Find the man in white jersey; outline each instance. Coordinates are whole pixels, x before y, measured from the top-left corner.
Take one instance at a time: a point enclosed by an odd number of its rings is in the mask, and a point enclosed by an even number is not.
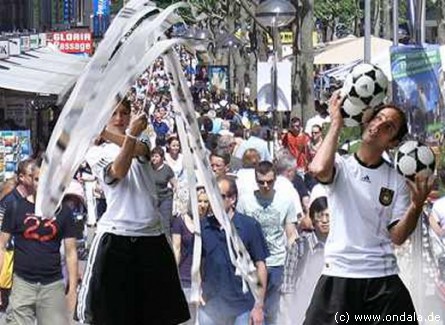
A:
[[[392,244],[400,245],[405,241],[415,228],[425,200],[432,187],[433,179],[418,174],[414,182],[407,181],[382,159],[382,152],[397,146],[407,132],[406,117],[399,108],[389,105],[375,109],[364,126],[362,141],[356,154],[351,156],[335,156],[343,121],[340,111],[343,99],[337,91],[332,97],[330,103],[331,125],[322,145],[310,165],[310,170],[318,180],[326,186],[332,219],[330,233],[325,246],[325,263],[323,273],[317,284],[304,324],[315,325],[346,323],[357,324],[356,316],[371,315],[382,318],[372,324],[387,324],[385,316],[399,315],[400,317],[391,319],[391,324],[402,324],[401,315],[411,315],[411,322],[405,317],[403,324],[417,324],[417,320],[413,319],[414,307],[408,291],[398,276],[398,267]]]
[[[104,142],[91,148],[87,154],[86,160],[103,188],[107,202],[107,210],[99,221],[96,235],[92,243],[90,254],[78,298],[75,318],[84,323],[114,325],[130,324],[134,325],[147,324],[178,324],[190,319],[186,300],[181,289],[173,252],[164,234],[156,201],[155,186],[149,171],[149,147],[137,139],[148,124],[144,113],[136,114],[131,120],[131,107],[129,101],[123,100],[114,113],[102,135]]]

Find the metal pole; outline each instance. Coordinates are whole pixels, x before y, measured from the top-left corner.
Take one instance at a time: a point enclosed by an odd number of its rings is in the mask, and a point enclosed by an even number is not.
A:
[[[370,63],[371,57],[371,0],[365,0],[365,8],[364,15],[365,19],[364,38],[364,62],[366,63]]]
[[[398,0],[393,0],[393,45],[396,46],[398,45],[398,35],[399,29],[398,20],[399,16],[398,11]]]
[[[272,101],[271,106],[273,130],[277,124],[277,107],[278,109],[277,92],[278,85],[277,74],[278,76],[277,69],[278,55],[277,51],[278,37],[280,37],[278,32],[278,28],[275,24],[271,27],[272,29],[273,52],[272,63],[271,75],[272,97]],[[270,154],[274,157],[275,151],[274,145],[277,141],[276,137],[276,133],[272,130],[272,142],[270,138],[268,140],[268,145]]]
[[[420,43],[421,45],[425,43],[425,31],[426,13],[426,2],[425,0],[421,0],[421,4],[420,9],[421,13],[420,14]]]

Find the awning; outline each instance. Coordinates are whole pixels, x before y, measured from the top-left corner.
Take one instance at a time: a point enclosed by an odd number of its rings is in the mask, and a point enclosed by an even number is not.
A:
[[[329,48],[314,56],[314,64],[349,64],[358,61],[363,61],[364,57],[364,36],[356,39],[352,38],[335,46]],[[387,40],[372,36],[371,39],[371,59],[384,53],[389,53],[390,48],[393,44],[392,41]]]
[[[89,59],[59,52],[48,47],[29,51],[18,56],[12,56],[6,59],[0,60],[0,88],[27,92],[52,94],[57,95],[61,94],[68,89],[74,84],[88,62]]]

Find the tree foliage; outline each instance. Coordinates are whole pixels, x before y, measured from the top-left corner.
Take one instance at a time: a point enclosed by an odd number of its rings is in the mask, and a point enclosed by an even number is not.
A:
[[[361,10],[359,0],[344,0],[340,1],[336,0],[315,0],[314,7],[314,15],[321,28],[326,31],[327,29],[334,30],[336,26],[343,25],[351,31],[356,30],[357,21],[363,17],[363,10]]]

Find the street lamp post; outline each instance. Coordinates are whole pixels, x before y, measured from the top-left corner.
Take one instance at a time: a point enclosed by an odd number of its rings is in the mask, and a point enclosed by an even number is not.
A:
[[[256,10],[255,16],[258,21],[265,26],[270,27],[272,31],[271,35],[273,42],[273,57],[271,73],[272,98],[271,109],[274,128],[277,124],[276,122],[277,108],[278,108],[277,93],[278,88],[277,71],[278,55],[277,50],[279,33],[278,32],[278,28],[290,24],[296,17],[296,8],[291,3],[286,0],[266,0],[259,4]],[[274,137],[276,136],[274,131]]]
[[[229,78],[228,87],[228,102],[232,104],[232,98],[231,94],[234,86],[234,84],[232,84],[232,67],[231,63],[232,59],[232,49],[235,48],[235,49],[240,47],[243,45],[241,41],[234,35],[231,33],[225,33],[223,32],[222,34],[216,42],[216,44],[217,48],[228,49],[228,63],[227,67],[228,71],[228,80]]]

